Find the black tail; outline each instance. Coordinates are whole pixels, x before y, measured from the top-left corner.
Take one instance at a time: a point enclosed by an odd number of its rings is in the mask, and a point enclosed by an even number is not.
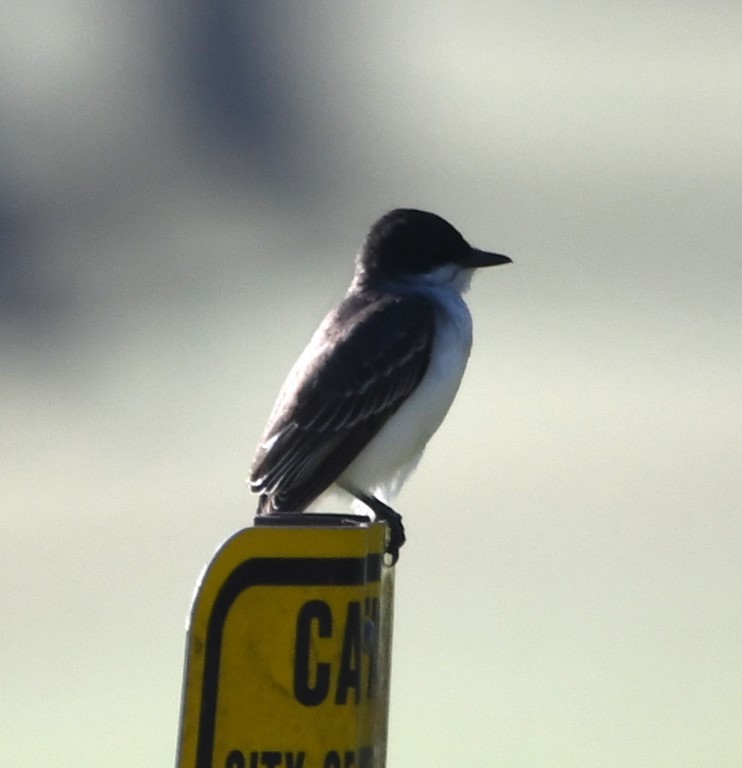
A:
[[[274,514],[278,511],[273,505],[271,497],[267,494],[263,494],[259,497],[256,515],[259,516]]]

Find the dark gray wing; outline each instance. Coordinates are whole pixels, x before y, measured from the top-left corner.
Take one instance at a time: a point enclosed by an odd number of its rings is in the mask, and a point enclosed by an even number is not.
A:
[[[259,513],[301,511],[330,486],[418,385],[428,367],[435,329],[434,307],[425,297],[381,295],[368,299],[351,293],[323,322],[286,382],[262,439],[251,471],[250,484],[253,491],[261,494]]]

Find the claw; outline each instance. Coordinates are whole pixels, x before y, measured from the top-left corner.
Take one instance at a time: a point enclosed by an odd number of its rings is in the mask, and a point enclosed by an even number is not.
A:
[[[387,523],[389,530],[389,535],[385,553],[391,557],[391,565],[395,565],[399,557],[399,550],[406,540],[405,530],[402,521],[402,516],[393,509],[375,497],[368,495],[358,495],[357,498],[369,507],[373,512],[376,519]]]

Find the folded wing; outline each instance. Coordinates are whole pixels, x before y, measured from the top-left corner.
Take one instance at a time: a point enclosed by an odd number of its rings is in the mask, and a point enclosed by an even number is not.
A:
[[[418,385],[428,366],[434,336],[435,322],[433,306],[423,297],[405,296],[404,301],[395,296],[381,295],[365,301],[351,294],[323,323],[287,379],[260,444],[251,472],[250,483],[252,490],[260,494],[259,513],[300,512],[332,484]]]

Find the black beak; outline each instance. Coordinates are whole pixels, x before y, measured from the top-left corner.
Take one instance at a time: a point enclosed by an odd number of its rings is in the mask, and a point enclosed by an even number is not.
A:
[[[464,263],[464,267],[478,268],[512,263],[512,259],[504,255],[483,251],[475,248],[471,248],[469,256]]]

